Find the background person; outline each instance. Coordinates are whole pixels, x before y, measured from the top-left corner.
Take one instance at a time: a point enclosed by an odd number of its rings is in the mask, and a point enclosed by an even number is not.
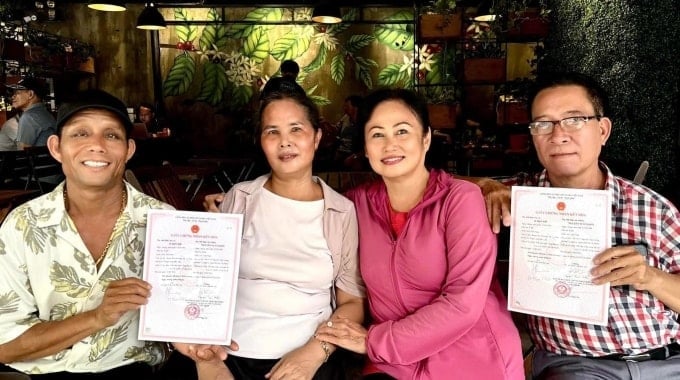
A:
[[[56,129],[54,118],[43,102],[43,99],[47,92],[47,88],[44,82],[31,77],[26,77],[15,84],[5,86],[12,91],[12,107],[22,112],[19,120],[17,140],[17,145],[19,150],[32,146],[46,146],[48,137],[55,133]]]
[[[607,95],[596,81],[580,74],[559,73],[548,77],[540,78],[530,102],[532,120],[530,130],[536,151],[544,170],[539,176],[537,186],[606,190],[612,194],[612,247],[595,256],[591,273],[595,284],[610,283],[609,312],[608,324],[603,326],[532,316],[528,318],[531,337],[537,348],[533,361],[533,373],[536,379],[573,379],[596,378],[619,379],[663,379],[680,378],[680,348],[677,342],[680,337],[680,323],[677,316],[680,310],[680,213],[669,201],[650,189],[614,175],[598,158],[611,133],[612,121],[606,117]],[[487,180],[484,190],[492,210],[489,214],[493,224],[510,223],[510,189]],[[635,246],[644,246],[646,251],[643,255]]]
[[[330,324],[320,326],[316,335],[319,339],[368,356],[367,377],[406,379],[524,379],[520,338],[506,307],[507,302],[495,275],[496,239],[487,223],[483,199],[477,187],[439,170],[427,170],[424,159],[432,141],[426,103],[413,92],[405,90],[380,90],[365,98],[359,113],[357,125],[362,133],[366,155],[373,170],[381,176],[381,180],[351,189],[347,194],[357,209],[361,274],[366,284],[372,322],[367,330],[359,323],[342,318],[333,318]]]
[[[13,116],[5,121],[0,130],[0,151],[14,151],[18,149],[17,140],[18,129],[19,121],[20,114],[18,113]]]

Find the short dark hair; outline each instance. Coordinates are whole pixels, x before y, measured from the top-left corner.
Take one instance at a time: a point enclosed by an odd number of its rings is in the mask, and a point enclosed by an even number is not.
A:
[[[358,128],[361,147],[365,146],[365,132],[366,124],[371,117],[376,107],[386,101],[395,100],[403,103],[406,107],[410,109],[422,125],[424,136],[430,129],[430,123],[426,100],[420,95],[412,90],[402,89],[379,89],[370,94],[362,99],[362,103],[358,111],[356,124]]]
[[[320,129],[320,114],[318,109],[311,99],[307,96],[305,92],[294,88],[281,87],[273,91],[266,93],[264,97],[261,99],[258,116],[257,129],[257,135],[262,134],[262,115],[267,106],[275,101],[288,99],[293,101],[305,109],[306,115],[312,126],[315,132]]]
[[[148,102],[142,102],[138,105],[137,110],[137,116],[139,116],[139,112],[141,108],[146,108],[150,110],[151,110],[151,112],[155,114],[156,110],[154,105]]]
[[[597,116],[605,116],[608,111],[608,96],[606,92],[598,82],[593,78],[585,74],[573,72],[553,72],[543,74],[538,78],[529,93],[529,111],[532,111],[534,101],[537,95],[542,91],[546,89],[562,86],[579,86],[585,90]]]
[[[282,75],[283,75],[287,74],[285,73],[292,74],[295,76],[297,76],[300,70],[299,66],[295,61],[291,60],[284,60],[281,65],[280,68]]]

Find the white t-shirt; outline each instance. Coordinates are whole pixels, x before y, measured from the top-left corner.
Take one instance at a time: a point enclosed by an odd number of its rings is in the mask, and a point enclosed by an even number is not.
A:
[[[17,150],[17,144],[18,124],[19,116],[15,114],[15,116],[7,120],[2,126],[0,130],[0,151],[4,151]]]
[[[277,359],[308,341],[319,324],[331,316],[331,290],[333,282],[333,270],[330,250],[324,237],[322,220],[324,209],[324,201],[297,201],[282,197],[263,189],[254,201],[252,221],[245,229],[242,244],[233,334],[233,340],[239,344],[239,350],[232,355],[260,359]]]

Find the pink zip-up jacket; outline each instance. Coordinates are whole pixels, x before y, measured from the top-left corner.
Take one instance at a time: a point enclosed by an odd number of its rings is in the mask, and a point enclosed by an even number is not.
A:
[[[444,171],[432,170],[422,201],[410,211],[404,228],[396,239],[392,237],[386,188],[381,180],[349,191],[347,195],[355,203],[359,226],[359,257],[361,273],[365,283],[373,322],[368,331],[367,344],[368,359],[380,370],[398,379],[468,379],[482,380],[524,379],[523,362],[519,334],[506,307],[506,299],[495,276],[496,238],[489,226],[483,198],[478,187],[465,181],[455,179]]]

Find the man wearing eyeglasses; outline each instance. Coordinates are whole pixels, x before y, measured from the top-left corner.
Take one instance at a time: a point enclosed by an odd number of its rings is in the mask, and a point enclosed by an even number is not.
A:
[[[612,246],[593,258],[592,279],[594,284],[611,283],[608,326],[601,326],[529,315],[528,321],[531,338],[536,347],[533,362],[533,376],[537,379],[680,379],[680,346],[676,343],[680,336],[680,275],[680,213],[669,201],[650,189],[614,175],[598,158],[612,131],[612,122],[605,116],[606,94],[591,78],[576,74],[562,74],[539,81],[530,102],[532,119],[529,128],[538,157],[545,170],[538,177],[537,186],[608,190],[612,196]],[[501,222],[509,226],[510,188],[489,180],[478,182],[486,198],[491,222],[497,232]]]

